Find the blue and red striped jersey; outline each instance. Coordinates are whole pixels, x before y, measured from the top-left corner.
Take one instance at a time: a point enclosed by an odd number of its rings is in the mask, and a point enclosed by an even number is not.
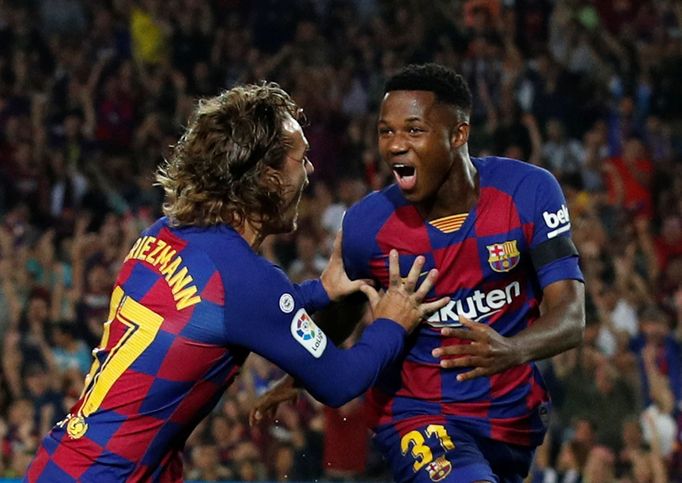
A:
[[[570,221],[565,199],[555,178],[546,170],[518,161],[504,158],[488,157],[471,159],[479,174],[480,197],[468,213],[454,214],[434,221],[425,221],[413,205],[406,201],[395,184],[371,194],[347,211],[343,224],[343,250],[345,267],[352,278],[372,278],[385,287],[388,281],[388,252],[395,247],[400,253],[401,273],[406,275],[416,255],[426,256],[424,275],[432,268],[439,268],[440,276],[428,297],[450,296],[451,301],[422,324],[408,339],[404,358],[385,371],[368,395],[371,422],[377,430],[394,424],[402,434],[424,423],[453,420],[477,434],[513,444],[532,445],[541,443],[549,408],[549,398],[538,370],[532,362],[495,375],[458,383],[455,376],[466,369],[442,369],[431,353],[437,347],[469,342],[440,336],[440,327],[459,325],[458,315],[488,324],[504,336],[512,336],[532,324],[538,317],[543,288],[554,282],[569,279],[583,280],[576,251],[564,249],[570,243]]]
[[[336,349],[307,313],[322,307],[330,301],[319,280],[293,285],[280,269],[255,253],[240,234],[227,226],[171,228],[163,217],[140,236],[126,257],[113,290],[109,312],[100,345],[93,351],[94,359],[81,396],[68,415],[45,437],[25,477],[29,481],[144,481],[171,482],[182,481],[183,469],[180,455],[187,437],[219,400],[225,389],[232,382],[250,351],[258,352],[297,378],[315,397],[328,404],[341,405],[371,387],[381,369],[401,355],[406,331],[392,320],[380,319],[370,326],[368,334],[349,350]]]

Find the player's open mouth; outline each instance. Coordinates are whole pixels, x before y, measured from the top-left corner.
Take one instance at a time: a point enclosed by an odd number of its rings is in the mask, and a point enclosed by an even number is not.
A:
[[[406,191],[412,190],[415,186],[417,181],[416,170],[414,166],[403,164],[394,164],[392,168],[397,183],[400,189]]]

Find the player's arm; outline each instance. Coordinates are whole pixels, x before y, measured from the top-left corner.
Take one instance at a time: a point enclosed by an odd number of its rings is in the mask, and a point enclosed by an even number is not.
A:
[[[577,280],[562,280],[553,283],[544,288],[543,293],[544,310],[542,315],[528,328],[513,337],[517,350],[521,355],[521,363],[548,358],[577,346],[582,342],[585,322],[585,299],[584,284]]]
[[[458,375],[458,381],[501,372],[516,365],[553,356],[578,345],[582,339],[585,321],[583,277],[578,266],[578,253],[570,237],[570,221],[564,197],[556,180],[546,171],[537,170],[529,183],[536,184],[535,199],[526,210],[527,216],[533,223],[534,229],[530,241],[530,255],[538,281],[543,288],[543,310],[541,316],[525,329],[510,337],[503,336],[486,324],[477,323],[460,316],[463,328],[442,330],[442,335],[471,340],[470,344],[450,346],[433,350],[433,357],[460,356],[454,359],[441,360],[441,367],[456,368],[470,367],[471,370]]]
[[[360,291],[344,296],[323,308],[316,311],[315,321],[329,339],[337,346],[341,344],[352,334],[366,309],[367,297]],[[250,413],[250,424],[255,424],[263,419],[269,419],[273,417],[277,408],[282,402],[294,400],[299,394],[301,390],[300,385],[293,376],[287,374],[272,385],[267,391],[258,398]],[[341,245],[339,241],[344,240],[341,230],[335,240],[333,254],[321,280],[328,282],[324,286],[331,286],[345,284],[350,280],[345,269],[345,265],[358,266],[354,261],[357,257],[347,256],[352,251],[345,247],[342,258],[340,251]],[[306,298],[306,292],[315,286],[301,284],[302,296]],[[338,274],[338,264],[339,260],[343,268],[342,273]],[[315,305],[308,303],[305,307],[311,310]],[[336,273],[336,279],[330,277]],[[315,294],[314,290],[307,293]],[[308,295],[309,300],[314,299]]]
[[[361,292],[357,292],[346,297],[342,300],[332,304],[316,313],[315,321],[325,334],[336,346],[340,346],[354,331],[358,323],[367,309],[367,297]],[[279,405],[284,402],[293,401],[300,395],[302,389],[293,376],[287,374],[278,380],[266,391],[258,397],[250,412],[249,419],[251,426],[264,420],[272,420]]]
[[[367,270],[368,262],[363,258],[367,255],[357,248],[362,244],[362,236],[358,232],[357,227],[349,226],[349,231],[356,232],[353,237],[346,236],[348,232],[339,231],[334,242],[334,249],[327,266],[318,281],[306,282],[300,285],[301,295],[307,310],[316,312],[316,321],[328,337],[338,345],[347,339],[353,332],[365,312],[367,299],[359,290],[363,284],[370,283],[369,274]],[[349,217],[344,217],[344,229],[347,225]],[[335,302],[329,305],[329,301]]]
[[[324,308],[328,305],[330,301],[335,302],[339,301],[345,297],[359,291],[368,281],[363,279],[351,280],[345,270],[343,258],[341,253],[342,233],[340,230],[336,236],[333,247],[333,251],[330,258],[327,266],[321,275],[319,279],[307,281],[295,286],[299,296],[303,302],[305,309],[311,312],[315,312]]]
[[[353,399],[366,390],[373,384],[381,371],[401,355],[406,334],[414,328],[425,314],[436,310],[447,303],[447,299],[426,303],[421,303],[436,279],[437,272],[433,271],[417,289],[416,284],[424,259],[416,261],[405,284],[401,282],[396,251],[391,257],[391,286],[384,297],[380,297],[373,288],[365,284],[362,289],[369,298],[374,311],[375,321],[364,332],[359,342],[350,349],[342,350],[337,347],[319,330],[295,296],[293,309],[281,310],[271,302],[282,298],[277,294],[292,285],[284,280],[267,280],[277,292],[263,298],[251,295],[247,289],[237,295],[238,303],[231,310],[228,306],[226,317],[235,322],[227,324],[231,343],[241,345],[265,357],[293,376],[317,399],[330,406],[339,406]]]
[[[343,274],[345,278],[357,282],[361,280],[370,283],[371,275],[369,270],[367,230],[359,227],[357,221],[360,218],[352,207],[343,219],[343,229],[336,238],[335,251],[339,256],[343,267]],[[317,314],[316,320],[322,329],[337,345],[342,343],[353,333],[366,310],[366,304],[367,300],[362,293],[356,292],[341,297]]]
[[[474,322],[464,317],[458,318],[464,327],[460,329],[443,328],[441,333],[445,336],[471,340],[470,344],[443,347],[433,351],[434,357],[459,356],[455,359],[441,360],[441,366],[445,368],[471,367],[471,370],[458,375],[458,380],[463,381],[477,377],[491,375],[530,361],[544,359],[558,354],[576,346],[581,342],[584,326],[584,284],[576,280],[561,280],[548,285],[544,291],[545,312],[532,325],[512,337],[504,337],[487,324]]]
[[[325,334],[336,346],[340,346],[353,332],[366,310],[367,298],[362,292],[356,292],[335,303],[333,303],[316,313],[315,321]],[[258,397],[250,413],[249,419],[252,426],[263,419],[272,419],[280,403],[296,400],[301,391],[300,385],[291,375],[287,374],[271,385],[269,389]]]

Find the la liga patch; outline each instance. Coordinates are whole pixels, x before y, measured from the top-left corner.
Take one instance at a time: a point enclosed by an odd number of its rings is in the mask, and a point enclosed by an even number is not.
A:
[[[323,353],[327,344],[327,338],[323,331],[319,328],[303,308],[301,308],[296,313],[291,323],[291,333],[295,340],[316,358],[319,358]]]

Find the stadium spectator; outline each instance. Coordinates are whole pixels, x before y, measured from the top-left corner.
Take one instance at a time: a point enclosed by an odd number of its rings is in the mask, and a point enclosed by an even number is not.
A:
[[[63,286],[48,284],[50,319],[76,319],[75,307],[83,305],[83,286],[96,262],[72,255],[87,252],[112,240],[97,231],[107,214],[125,231],[130,226],[133,238],[118,238],[116,251],[127,252],[138,233],[161,213],[162,191],[150,186],[157,164],[166,158],[188,120],[198,91],[216,92],[239,83],[273,79],[279,81],[307,111],[314,127],[332,141],[332,150],[313,147],[311,160],[335,165],[311,175],[311,188],[317,192],[322,171],[362,177],[365,190],[379,190],[394,179],[377,157],[374,138],[377,109],[385,79],[406,63],[436,61],[459,70],[470,69],[476,105],[470,147],[475,156],[495,151],[494,141],[485,129],[500,117],[499,94],[507,90],[525,113],[535,116],[542,139],[550,139],[548,120],[560,120],[568,139],[578,140],[584,153],[579,179],[559,177],[569,202],[574,239],[580,251],[587,289],[589,349],[614,365],[622,378],[634,387],[641,377],[637,358],[629,344],[595,345],[597,335],[613,328],[594,306],[591,286],[621,304],[612,321],[632,328],[632,316],[652,304],[667,314],[672,337],[682,343],[682,258],[675,250],[675,218],[682,216],[682,190],[679,80],[682,76],[682,10],[676,1],[587,2],[570,0],[542,1],[402,2],[400,12],[385,0],[340,1],[304,0],[255,2],[190,0],[87,2],[83,0],[1,2],[0,8],[0,334],[10,346],[28,298],[41,281],[32,280],[33,262],[27,267],[31,246],[52,228],[56,260],[64,267]],[[651,187],[652,216],[643,230],[653,239],[659,266],[654,270],[639,245],[640,231],[629,228],[631,215],[608,203],[602,170],[619,138],[634,131],[652,164]],[[95,126],[115,125],[115,119],[98,118],[108,79],[136,101],[128,127],[133,141],[123,150],[102,145],[95,137]],[[561,408],[560,393],[571,394],[564,378],[550,391],[555,395],[554,442],[547,464],[556,469],[558,449],[582,403],[574,401]],[[31,147],[30,165],[37,166],[46,190],[30,192],[27,202],[19,203],[24,182],[16,176],[15,149],[23,142]],[[0,376],[0,426],[7,423],[8,409],[19,396],[10,390],[14,363],[3,349],[3,372]],[[266,240],[280,264],[287,270],[294,256],[296,235],[282,235]],[[6,476],[19,476],[28,458],[18,447],[4,446],[0,461]],[[253,460],[257,479],[267,478],[259,466],[267,453],[260,441],[270,439],[270,427],[251,434],[260,453]],[[68,407],[78,397],[83,380],[69,374],[63,390]],[[670,482],[682,481],[682,451],[665,462]],[[307,192],[301,206],[301,226],[321,227],[318,211],[305,208]],[[367,477],[387,478],[385,467],[372,449]],[[248,405],[247,384],[239,384],[229,394],[235,406]],[[304,427],[314,423],[322,410],[302,405]],[[106,275],[110,292],[120,259],[115,257]],[[77,334],[94,347],[99,340],[81,325]],[[329,175],[329,199],[338,200],[337,177]],[[79,240],[74,234],[76,221],[91,217]],[[401,31],[407,18],[419,27],[413,37]],[[621,254],[631,244],[637,245],[633,263]],[[326,257],[332,241],[327,237],[317,248]],[[265,370],[264,387],[280,372]],[[623,293],[622,272],[635,274],[625,282],[630,288]],[[139,40],[150,39],[149,50],[142,53]],[[541,369],[561,368],[561,357]],[[615,271],[620,261],[627,261],[625,270]],[[633,411],[645,410],[639,401]],[[682,416],[674,409],[679,427]],[[64,28],[66,17],[75,21]]]

